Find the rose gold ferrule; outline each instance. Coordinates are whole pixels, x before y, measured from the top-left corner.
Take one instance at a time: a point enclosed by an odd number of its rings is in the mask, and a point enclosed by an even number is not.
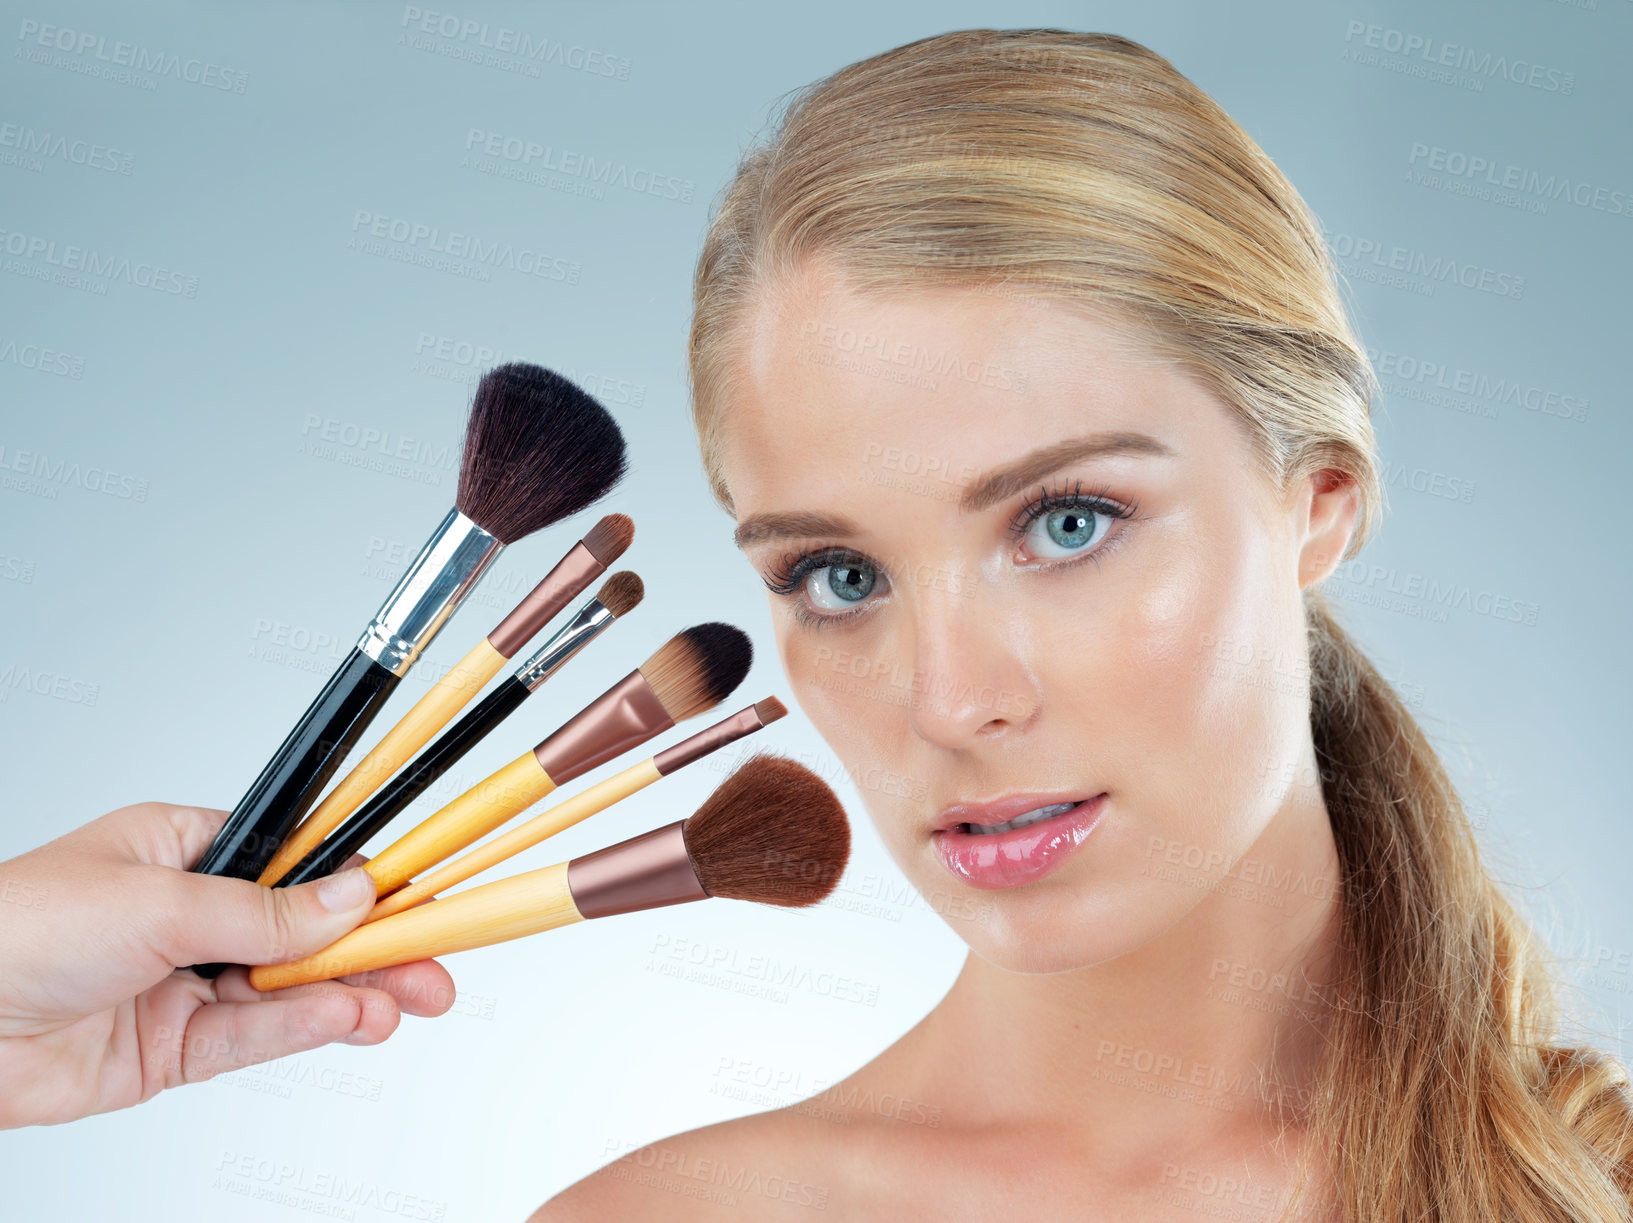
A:
[[[507,658],[513,657],[529,640],[569,602],[605,571],[605,566],[600,563],[583,543],[579,542],[562,559],[500,623],[488,636],[489,642],[497,652]]]
[[[666,775],[764,727],[755,707],[750,706],[658,753],[652,760],[659,775]]]
[[[636,669],[533,749],[539,765],[556,785],[562,785],[675,725],[640,670]]]
[[[685,847],[683,820],[570,861],[566,878],[575,906],[585,919],[590,919],[704,899],[710,895],[702,888]]]

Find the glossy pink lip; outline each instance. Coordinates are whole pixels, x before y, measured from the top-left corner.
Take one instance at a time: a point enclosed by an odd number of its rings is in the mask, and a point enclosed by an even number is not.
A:
[[[941,860],[949,871],[972,887],[990,890],[1014,887],[1040,879],[1060,868],[1098,823],[1104,811],[1106,794],[1102,793],[1087,800],[1075,800],[1069,796],[1016,796],[995,802],[948,807],[939,818],[941,826],[931,834]],[[993,834],[973,834],[958,830],[962,823],[996,824],[1046,805],[1077,801],[1073,809],[1019,829]]]

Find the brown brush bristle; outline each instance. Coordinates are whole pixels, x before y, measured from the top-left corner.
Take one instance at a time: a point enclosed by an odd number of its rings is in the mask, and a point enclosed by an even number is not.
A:
[[[777,698],[773,696],[762,699],[754,704],[756,714],[763,726],[769,725],[785,716],[788,712],[786,706]]]
[[[851,834],[843,807],[832,789],[814,772],[790,758],[760,752],[729,776],[685,823],[683,833],[687,852],[701,885],[710,895],[796,908],[816,904],[831,893],[847,865]]]
[[[644,584],[639,576],[631,571],[619,571],[608,577],[594,597],[616,617],[621,617],[638,605],[644,597]]]
[[[627,515],[616,513],[604,517],[584,535],[582,541],[585,547],[604,568],[609,566],[626,552],[634,537],[634,522]]]
[[[752,663],[752,645],[747,635],[733,625],[711,622],[683,630],[658,649],[639,669],[672,720],[679,723],[718,705],[741,683]]]
[[[506,545],[585,508],[609,492],[625,473],[627,462],[624,439],[615,421],[598,402],[567,379],[537,365],[510,362],[486,373],[477,387],[468,420],[455,503],[458,510]]]

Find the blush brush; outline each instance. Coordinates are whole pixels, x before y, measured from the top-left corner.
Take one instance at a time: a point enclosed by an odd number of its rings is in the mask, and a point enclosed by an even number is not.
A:
[[[381,896],[396,891],[416,875],[480,839],[560,786],[680,723],[713,708],[728,697],[747,674],[755,653],[746,633],[732,625],[710,622],[677,632],[638,667],[593,700],[551,736],[471,788],[363,863]]]
[[[616,422],[599,403],[565,378],[538,366],[513,362],[488,372],[478,385],[467,424],[455,503],[343,662],[230,815],[215,841],[193,868],[194,872],[256,879],[422,651],[468,595],[504,546],[577,512],[605,495],[626,472],[625,444]]]
[[[768,697],[555,805],[378,901],[366,920],[373,922],[407,909],[442,892],[576,824],[683,767],[773,723],[786,715],[786,707],[775,697]]]
[[[277,883],[453,717],[555,615],[625,552],[633,538],[633,522],[624,514],[612,514],[600,520],[488,635],[439,680],[330,792],[284,842],[257,880],[266,887]]]
[[[808,768],[786,757],[761,754],[742,765],[688,818],[575,859],[478,886],[358,927],[324,949],[288,964],[252,967],[248,978],[255,990],[270,991],[494,944],[581,921],[717,897],[788,907],[813,906],[832,892],[848,861],[851,834],[842,806],[830,787]]]
[[[342,869],[348,860],[530,696],[563,665],[605,629],[640,603],[645,591],[639,576],[624,570],[609,577],[597,594],[512,675],[469,711],[326,840],[276,883],[277,887],[301,884]]]

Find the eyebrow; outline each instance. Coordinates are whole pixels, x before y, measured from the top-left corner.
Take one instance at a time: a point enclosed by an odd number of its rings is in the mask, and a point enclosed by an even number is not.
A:
[[[962,494],[959,503],[962,512],[977,512],[1007,499],[1060,468],[1091,458],[1124,455],[1171,457],[1176,453],[1167,445],[1148,435],[1134,432],[1110,432],[1069,439],[1035,450],[981,477]],[[740,549],[772,539],[857,535],[856,524],[843,516],[807,511],[754,514],[737,527],[733,539]]]
[[[980,511],[1023,491],[1035,482],[1065,466],[1090,458],[1116,455],[1173,456],[1172,449],[1149,435],[1133,432],[1109,432],[1070,439],[1035,450],[981,478],[964,492],[960,499],[960,508],[966,512]]]

